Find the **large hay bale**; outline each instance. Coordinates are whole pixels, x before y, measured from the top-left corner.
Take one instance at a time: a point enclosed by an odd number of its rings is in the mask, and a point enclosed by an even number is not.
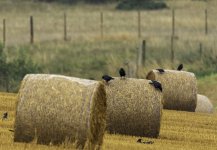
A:
[[[28,75],[23,79],[21,87],[19,91],[18,101],[16,113],[14,142],[31,142],[37,135],[37,143],[42,144],[60,144],[65,141],[72,142],[76,142],[76,146],[83,148],[85,144],[92,149],[101,145],[103,139],[104,131],[106,124],[106,96],[104,84],[100,82],[76,78],[57,75],[46,75],[39,74],[35,75]]]
[[[150,81],[142,79],[137,79],[127,78],[125,79],[115,78],[115,80],[110,81],[106,87],[107,101],[107,129],[110,133],[114,133],[130,135],[137,136],[158,137],[160,129],[161,113],[162,109],[162,105],[161,101],[162,97],[162,93],[154,88],[153,86],[149,84]]]
[[[196,112],[209,113],[213,113],[213,111],[214,109],[212,104],[208,97],[200,94],[197,94],[197,105],[195,111]]]
[[[196,107],[197,97],[197,83],[195,75],[192,73],[184,71],[169,70],[165,70],[165,72],[161,74],[157,70],[153,70],[148,73],[148,74],[146,78],[150,80],[156,80],[160,82],[162,84],[163,92],[164,108],[167,109],[179,110],[188,111],[194,112]]]

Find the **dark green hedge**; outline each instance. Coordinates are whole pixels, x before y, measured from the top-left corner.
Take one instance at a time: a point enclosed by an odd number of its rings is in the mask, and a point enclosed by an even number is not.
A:
[[[147,0],[125,0],[121,1],[117,6],[116,9],[123,10],[155,10],[168,8],[168,7],[165,2],[161,1]]]
[[[34,1],[48,2],[53,2],[68,3],[72,3],[83,2],[97,4],[103,3],[116,2],[121,0],[36,0]]]

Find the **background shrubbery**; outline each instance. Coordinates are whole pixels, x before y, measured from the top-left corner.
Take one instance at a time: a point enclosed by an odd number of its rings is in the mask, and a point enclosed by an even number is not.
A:
[[[107,3],[118,2],[118,6],[117,4],[116,9],[123,10],[150,10],[163,9],[168,7],[164,1],[162,0],[37,0],[35,1],[48,2],[54,2],[69,3],[86,2],[84,3],[100,4]]]
[[[96,4],[99,3],[106,3],[119,1],[121,0],[36,0],[34,1],[48,2],[55,2],[68,3],[72,3],[83,2]]]
[[[163,1],[159,1],[147,0],[124,0],[122,1],[118,4],[116,8],[122,10],[152,10],[163,9],[168,7]]]
[[[0,68],[1,72],[0,73],[0,77],[1,83],[5,83],[3,84],[5,87],[7,92],[8,91],[17,91],[20,82],[26,74],[31,73],[35,73],[40,72],[41,68],[37,65],[33,63],[31,59],[25,54],[25,49],[20,49],[18,53],[18,55],[13,61],[9,62],[7,62],[7,57],[4,52],[2,44],[0,44]],[[3,88],[2,86],[1,88]]]

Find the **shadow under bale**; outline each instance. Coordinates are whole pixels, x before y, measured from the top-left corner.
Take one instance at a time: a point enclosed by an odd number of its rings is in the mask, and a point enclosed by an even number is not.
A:
[[[102,145],[104,132],[106,124],[106,95],[104,86],[101,82],[76,78],[57,75],[33,74],[31,75],[27,75],[23,80],[19,93],[16,113],[14,142],[32,142],[36,135],[38,145],[39,144],[61,144],[67,140],[74,143],[79,148],[83,148],[87,146],[90,149],[98,148]]]

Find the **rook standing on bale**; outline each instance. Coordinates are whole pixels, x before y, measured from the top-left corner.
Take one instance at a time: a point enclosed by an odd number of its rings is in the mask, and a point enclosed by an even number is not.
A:
[[[158,70],[160,74],[164,73],[165,72],[164,69],[155,69]]]
[[[102,79],[106,81],[107,84],[110,80],[114,80],[115,79],[107,75],[103,75],[102,78]]]
[[[121,78],[126,76],[125,70],[122,68],[120,68],[119,73]]]
[[[181,71],[183,68],[183,64],[180,64],[177,69],[179,71]]]
[[[153,85],[155,88],[156,89],[160,90],[162,93],[162,88],[161,83],[157,82],[159,81],[151,80],[151,82],[149,84]]]
[[[8,118],[8,112],[5,112],[3,115],[2,120],[4,120]]]

